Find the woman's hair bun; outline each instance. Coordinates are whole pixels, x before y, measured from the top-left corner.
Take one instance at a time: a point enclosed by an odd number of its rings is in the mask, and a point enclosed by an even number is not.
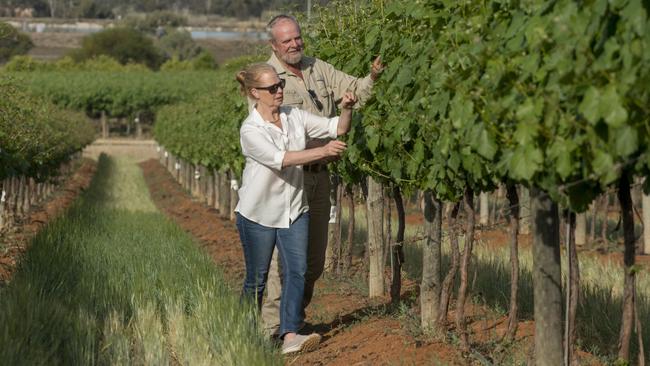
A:
[[[265,73],[277,73],[273,66],[263,62],[258,63],[254,63],[247,66],[236,74],[236,80],[240,83],[242,95],[246,95],[251,97],[250,93],[250,89],[261,86],[259,80],[261,76]]]

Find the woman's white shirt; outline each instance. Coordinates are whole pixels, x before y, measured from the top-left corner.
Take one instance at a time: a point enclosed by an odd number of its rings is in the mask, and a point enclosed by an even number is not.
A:
[[[265,226],[277,228],[288,228],[291,223],[309,208],[303,193],[303,173],[302,166],[281,167],[286,151],[301,151],[305,149],[307,138],[337,138],[338,117],[330,118],[321,117],[297,108],[282,106],[280,112],[281,129],[271,123],[264,120],[255,107],[244,121],[240,130],[240,143],[246,160],[242,180],[242,185],[238,192],[239,202],[235,210],[248,219]]]

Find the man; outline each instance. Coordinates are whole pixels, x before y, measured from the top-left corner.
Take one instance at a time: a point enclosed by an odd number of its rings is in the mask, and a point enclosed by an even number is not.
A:
[[[293,17],[286,15],[278,15],[271,20],[268,25],[271,46],[273,53],[267,62],[275,68],[280,78],[286,81],[283,104],[300,108],[324,117],[332,117],[337,115],[336,105],[348,89],[356,95],[361,105],[368,99],[373,83],[384,68],[379,57],[373,61],[371,74],[363,78],[356,78],[337,70],[331,65],[321,60],[303,55],[304,46],[299,25]],[[304,187],[310,211],[309,238],[303,307],[303,311],[310,302],[313,295],[314,285],[323,272],[328,238],[328,223],[330,219],[330,208],[337,202],[330,202],[330,180],[326,161],[317,163],[303,166],[304,174]],[[267,296],[262,309],[262,317],[266,331],[271,335],[277,332],[280,323],[279,318],[281,287],[278,265],[277,254],[274,254],[267,282]],[[313,140],[307,143],[308,148],[324,145],[326,141]]]

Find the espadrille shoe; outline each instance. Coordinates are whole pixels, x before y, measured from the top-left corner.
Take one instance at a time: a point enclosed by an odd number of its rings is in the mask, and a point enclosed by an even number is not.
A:
[[[281,354],[287,354],[299,352],[309,352],[317,349],[319,344],[321,340],[321,336],[317,333],[313,333],[308,335],[302,335],[298,334],[290,341],[284,341],[282,347]]]

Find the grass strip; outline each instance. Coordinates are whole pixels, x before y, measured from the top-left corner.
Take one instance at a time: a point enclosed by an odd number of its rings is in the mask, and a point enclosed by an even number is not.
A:
[[[227,289],[221,275],[208,257],[199,250],[188,235],[159,213],[153,211],[141,174],[131,161],[114,160],[101,155],[97,173],[90,187],[62,218],[52,222],[35,238],[12,282],[0,292],[0,359],[3,364],[20,365],[61,364],[87,365],[140,364],[237,365],[281,365],[281,358],[259,331],[255,314]]]

